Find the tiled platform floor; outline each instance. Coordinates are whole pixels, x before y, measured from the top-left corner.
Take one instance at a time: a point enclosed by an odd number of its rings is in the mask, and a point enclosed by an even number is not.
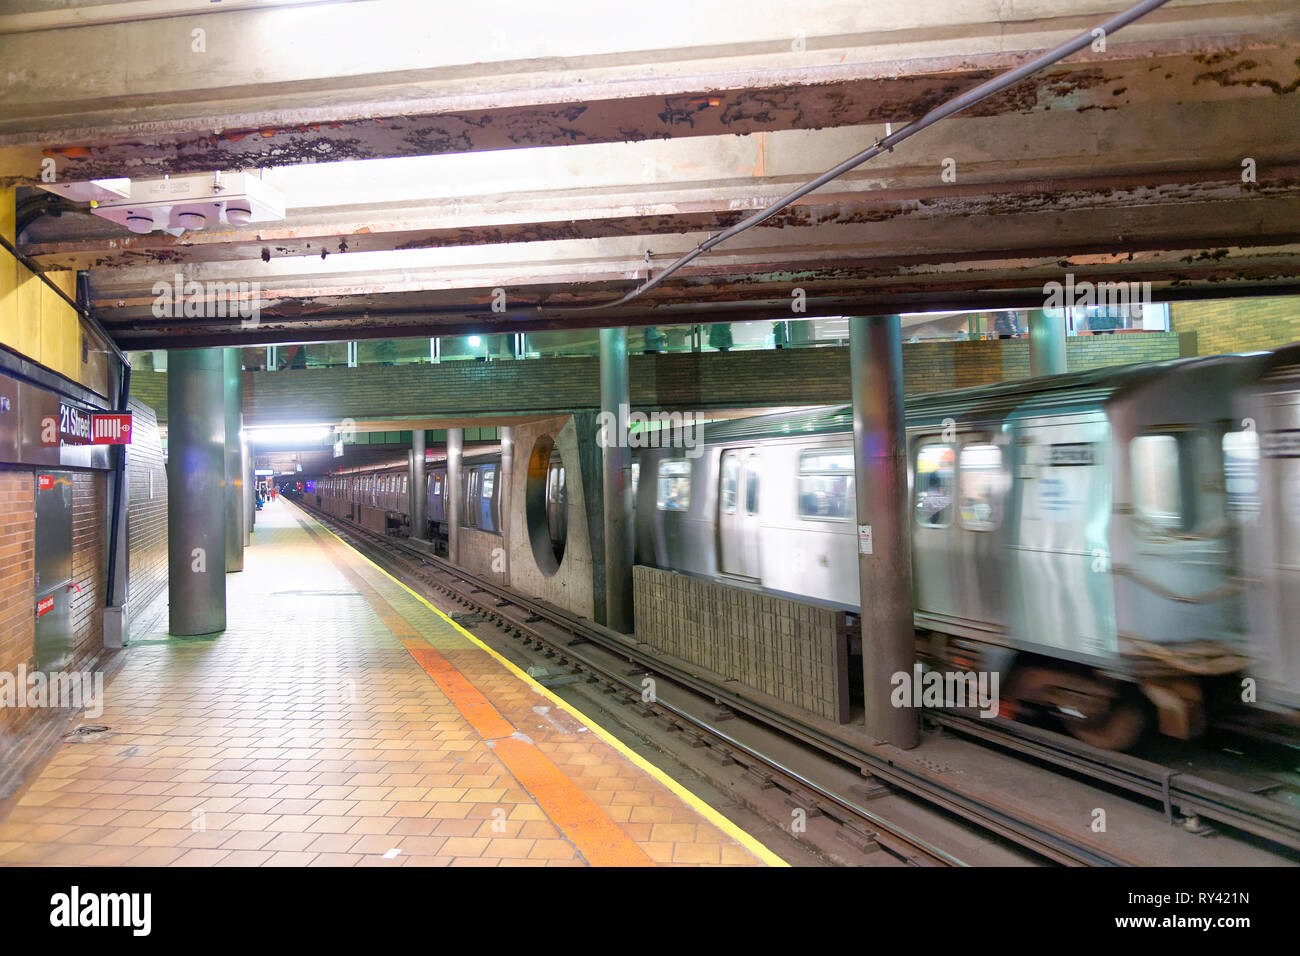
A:
[[[767,850],[581,718],[282,499],[262,510],[243,572],[228,576],[229,628],[216,638],[177,640],[158,632],[137,643],[108,687],[102,718],[110,731],[65,744],[0,826],[0,863],[51,865],[347,866],[478,865],[751,865],[780,862]]]

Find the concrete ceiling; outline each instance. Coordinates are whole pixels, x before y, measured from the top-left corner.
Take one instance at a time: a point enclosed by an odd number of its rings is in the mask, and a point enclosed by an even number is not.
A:
[[[265,5],[169,0],[87,3],[23,0],[0,18],[0,61],[20,66],[0,75],[0,178],[30,184],[50,157],[61,180],[255,168],[287,198],[284,222],[190,234],[135,236],[101,218],[73,213],[39,218],[21,235],[23,251],[43,267],[88,269],[94,310],[124,348],[145,348],[788,317],[799,300],[810,315],[1043,305],[1043,284],[1064,279],[1151,282],[1157,299],[1290,292],[1300,289],[1300,8],[1286,0],[1175,1],[1091,49],[920,135],[690,265],[647,296],[616,309],[578,310],[616,298],[696,244],[951,96],[1102,20],[1125,4],[1113,0],[917,0],[911,3],[756,0],[745,4],[666,1],[637,11],[578,1],[556,8],[519,1],[496,15],[391,1]],[[153,288],[179,274],[224,299],[240,282],[257,284],[258,319],[153,316]]]

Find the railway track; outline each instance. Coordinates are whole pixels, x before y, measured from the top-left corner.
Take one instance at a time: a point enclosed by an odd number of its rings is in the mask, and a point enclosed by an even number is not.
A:
[[[570,620],[558,619],[554,611],[454,568],[446,561],[396,539],[314,509],[300,501],[296,503],[349,544],[409,583],[422,583],[470,611],[450,616],[467,629],[490,621],[502,625],[512,637],[543,652],[547,660],[589,684],[595,684],[617,702],[657,719],[666,730],[680,736],[689,747],[707,747],[718,764],[738,767],[756,788],[782,790],[786,804],[833,822],[847,848],[859,850],[881,849],[908,865],[954,867],[969,865],[965,860],[867,808],[853,792],[854,783],[862,787],[862,778],[841,771],[836,782],[820,778],[815,759],[782,759],[766,753],[720,725],[738,723],[711,699],[689,691],[665,688],[648,701],[643,698],[642,679],[653,671],[623,654],[601,653],[601,647]],[[539,680],[544,686],[567,682],[543,675]]]
[[[841,822],[849,844],[871,837],[904,860],[935,865],[960,865],[965,862],[884,820],[851,791],[864,788],[829,787],[817,782],[815,769],[787,765],[743,741],[725,727],[730,714],[744,714],[861,771],[863,775],[917,797],[1043,859],[1065,865],[1142,866],[1153,861],[1100,848],[1060,828],[1049,827],[1027,814],[1023,817],[819,731],[678,668],[587,619],[479,578],[400,538],[375,532],[297,501],[299,505],[356,547],[396,562],[397,569],[427,584],[478,616],[478,620],[499,623],[512,636],[543,649],[563,666],[584,669],[610,694],[621,695],[628,704],[641,705],[642,677],[648,673],[667,679],[695,700],[674,701],[662,695],[648,709],[660,712],[670,728],[688,727],[694,745],[714,747],[722,760],[745,765],[759,780],[778,786],[813,810]],[[1194,832],[1205,818],[1294,851],[1300,850],[1300,809],[1251,792],[1124,754],[1103,751],[1051,731],[1003,721],[976,720],[956,713],[928,712],[927,717],[947,730],[982,744],[1049,764],[1159,804],[1171,826],[1179,814]]]
[[[1262,779],[1225,783],[1134,756],[1100,750],[1075,739],[1043,729],[1002,720],[978,719],[952,712],[929,714],[929,719],[963,736],[1047,762],[1159,803],[1170,825],[1180,814],[1194,831],[1205,820],[1211,820],[1300,852],[1300,793],[1279,782]],[[1273,792],[1284,799],[1273,799],[1259,791]]]
[[[860,770],[869,791],[883,783],[964,820],[1042,860],[1065,865],[1128,866],[1152,863],[1136,855],[1103,848],[1062,828],[1048,826],[1028,812],[1022,816],[952,786],[831,737],[658,659],[615,633],[564,610],[484,580],[398,538],[371,531],[297,501],[298,506],[387,569],[431,587],[469,611],[458,623],[492,622],[503,626],[511,636],[541,648],[561,667],[583,671],[608,694],[657,714],[696,745],[714,747],[720,760],[744,765],[761,782],[780,787],[811,811],[835,819],[847,831],[846,841],[869,840],[913,864],[955,866],[967,862],[870,810],[871,793],[859,794],[820,782],[808,751],[777,757],[749,744],[740,732],[727,729],[730,715],[743,715],[814,748],[821,759],[829,758]],[[642,679],[647,674],[666,681],[677,693],[661,688],[652,703],[642,700]]]

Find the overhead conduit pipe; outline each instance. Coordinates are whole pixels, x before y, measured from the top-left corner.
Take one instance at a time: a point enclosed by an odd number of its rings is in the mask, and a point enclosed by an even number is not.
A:
[[[1170,0],[1143,0],[1126,10],[1025,63],[949,100],[895,132],[889,134],[867,148],[792,191],[771,205],[723,231],[707,238],[694,249],[678,258],[661,272],[618,299],[593,305],[552,310],[567,312],[591,311],[616,307],[627,303],[659,285],[671,275],[698,257],[730,239],[762,223],[800,199],[933,125],[1009,88],[1024,79],[1091,45],[1100,37],[1103,41],[1116,31],[1162,6]]]

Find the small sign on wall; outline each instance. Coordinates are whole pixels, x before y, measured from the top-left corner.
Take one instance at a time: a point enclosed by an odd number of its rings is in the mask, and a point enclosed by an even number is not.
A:
[[[105,445],[123,445],[131,443],[133,419],[131,413],[92,414],[91,443]]]
[[[869,555],[873,554],[873,547],[872,526],[860,524],[858,527],[858,546],[859,554],[864,555]]]

